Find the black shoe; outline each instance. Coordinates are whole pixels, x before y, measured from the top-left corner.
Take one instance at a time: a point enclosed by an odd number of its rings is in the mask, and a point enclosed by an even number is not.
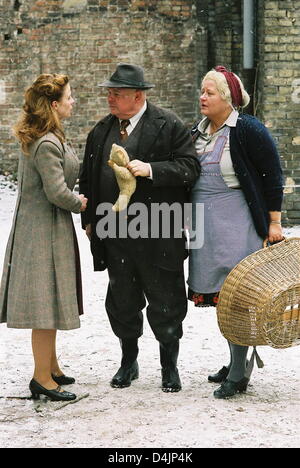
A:
[[[182,388],[178,370],[177,368],[173,369],[169,368],[162,368],[161,372],[162,374],[162,391],[167,392],[179,392]]]
[[[50,374],[52,375],[52,379],[59,385],[61,386],[73,384],[75,383],[75,379],[71,377],[68,377],[64,375],[58,376],[53,375],[55,374]]]
[[[215,374],[211,375],[208,376],[208,381],[211,382],[217,383],[221,383],[226,380],[227,377],[229,373],[229,368],[224,366]]]
[[[75,394],[64,391],[60,392],[60,388],[59,385],[56,389],[50,390],[46,389],[33,379],[32,379],[29,385],[29,388],[32,394],[32,398],[35,399],[39,399],[40,395],[44,395],[48,397],[53,401],[68,401],[77,399]]]
[[[249,381],[249,379],[245,377],[240,380],[241,381],[236,382],[229,380],[225,380],[222,384],[214,393],[215,398],[222,399],[228,398],[234,396],[236,393],[241,392],[246,392]]]
[[[125,388],[130,386],[132,381],[133,380],[137,379],[139,376],[139,369],[137,361],[134,361],[132,365],[130,366],[123,367],[121,366],[118,371],[111,380],[110,385],[115,388]]]
[[[223,366],[216,374],[210,375],[208,377],[208,381],[216,383],[221,383],[225,381],[229,373],[230,367],[231,366],[225,367],[227,366]],[[250,361],[246,360],[246,367],[248,366],[249,362]]]

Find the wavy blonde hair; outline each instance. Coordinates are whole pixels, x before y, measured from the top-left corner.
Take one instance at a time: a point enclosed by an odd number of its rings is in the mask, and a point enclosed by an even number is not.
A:
[[[51,105],[53,101],[59,101],[63,95],[65,87],[69,81],[68,75],[59,74],[41,74],[25,92],[25,102],[23,106],[23,111],[18,122],[13,128],[14,133],[21,145],[23,152],[28,155],[29,151],[29,146],[36,140],[49,132],[54,133],[62,143],[65,141],[65,136],[59,117]]]
[[[226,79],[223,73],[217,71],[213,69],[206,74],[202,80],[202,85],[205,80],[211,80],[215,82],[217,88],[222,98],[228,102],[233,106],[232,102],[231,93]],[[234,74],[238,81],[240,85],[242,96],[242,105],[239,107],[244,108],[249,104],[250,100],[250,96],[245,89],[243,84],[239,77],[235,74]]]

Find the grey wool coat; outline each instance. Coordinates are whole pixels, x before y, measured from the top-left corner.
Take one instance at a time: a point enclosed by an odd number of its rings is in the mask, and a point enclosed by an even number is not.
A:
[[[79,161],[71,146],[61,143],[53,133],[48,133],[31,145],[29,156],[21,155],[19,163],[18,194],[12,227],[7,246],[0,292],[0,322],[6,322],[9,328],[48,329],[72,329],[80,327],[79,315],[82,311],[80,301],[81,293],[79,283],[80,268],[74,266],[79,261],[77,243],[71,212],[80,213],[81,201],[72,191],[75,185],[79,170]]]

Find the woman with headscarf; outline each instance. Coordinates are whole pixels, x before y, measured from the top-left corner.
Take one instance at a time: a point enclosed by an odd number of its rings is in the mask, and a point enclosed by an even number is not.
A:
[[[216,306],[220,289],[227,275],[242,259],[261,248],[265,239],[272,243],[282,240],[281,209],[283,194],[281,165],[275,144],[268,130],[256,117],[239,112],[248,105],[250,99],[239,77],[220,65],[206,74],[202,82],[200,101],[200,112],[205,117],[192,128],[192,135],[201,167],[201,173],[192,191],[193,214],[195,214],[197,204],[202,204],[204,208],[204,241],[202,247],[191,249],[189,259],[189,298],[198,306]],[[228,398],[239,392],[246,391],[250,376],[245,377],[248,347],[229,343],[231,359],[229,365],[223,367],[215,374],[208,377],[209,381],[222,384],[214,393],[215,398]]]

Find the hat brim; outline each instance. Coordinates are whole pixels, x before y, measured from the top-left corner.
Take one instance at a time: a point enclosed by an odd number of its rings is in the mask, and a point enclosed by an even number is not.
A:
[[[121,81],[118,81],[108,80],[104,82],[97,85],[100,87],[117,88],[125,88],[140,89],[144,90],[153,88],[155,85],[146,82],[144,83],[125,83]]]

